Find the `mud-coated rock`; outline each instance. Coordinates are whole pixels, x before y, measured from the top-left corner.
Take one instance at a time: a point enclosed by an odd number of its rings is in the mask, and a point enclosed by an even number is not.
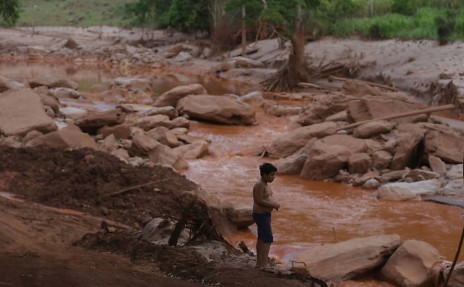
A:
[[[335,281],[347,280],[371,272],[384,264],[389,256],[401,245],[400,235],[380,235],[363,238],[357,238],[333,244],[325,244],[313,247],[307,250],[299,252],[297,256],[297,261],[304,262],[308,271],[312,276],[326,280]]]
[[[314,180],[323,180],[336,176],[341,169],[348,169],[348,160],[351,155],[357,153],[362,153],[367,151],[367,145],[364,140],[355,138],[348,135],[335,134],[316,141],[307,151],[308,156],[300,175],[303,178]]]
[[[325,122],[323,123],[317,124],[309,126],[301,127],[294,130],[285,135],[280,137],[273,142],[266,149],[268,155],[272,158],[279,158],[286,157],[292,154],[304,146],[305,146],[308,141],[313,138],[321,138],[335,133],[337,127],[336,123],[330,122]]]
[[[364,153],[355,153],[351,155],[350,156],[348,160],[349,170],[350,174],[357,174],[355,173],[363,174],[369,170],[369,169],[372,165],[372,160],[370,156],[368,154]]]
[[[72,125],[68,125],[68,126],[58,131],[52,132],[36,138],[30,141],[26,145],[27,147],[44,146],[55,148],[82,148],[87,147],[95,149],[97,148],[95,141],[92,137],[87,134],[82,132],[77,126]]]
[[[220,124],[233,125],[251,125],[256,122],[255,115],[255,111],[253,107],[245,103],[240,101],[236,97],[225,95],[227,96],[196,95],[191,95],[183,98],[179,101],[176,107],[180,115],[187,114],[191,120],[192,119]]]
[[[189,85],[185,85],[176,87],[166,92],[161,95],[155,100],[153,105],[157,107],[170,106],[176,107],[178,101],[184,97],[190,95],[206,94],[207,92],[203,86],[199,84],[191,84]]]
[[[388,121],[374,121],[362,125],[356,128],[353,132],[353,136],[359,138],[370,138],[377,135],[390,132],[393,128],[394,128],[395,124]]]
[[[80,127],[82,131],[92,134],[96,134],[99,129],[105,126],[113,126],[118,125],[124,123],[126,116],[120,109],[110,110],[111,111],[89,113],[88,115],[83,118],[76,121],[75,124]]]
[[[421,201],[421,195],[435,195],[440,190],[441,184],[439,180],[428,180],[422,181],[409,183],[405,182],[398,182],[385,184],[380,187],[377,192],[377,197],[379,200],[390,201]]]
[[[38,130],[44,132],[56,130],[57,128],[53,121],[46,113],[43,105],[39,96],[30,89],[23,89],[19,90],[10,90],[0,95],[0,134],[8,135],[25,134],[32,130]]]
[[[424,139],[425,143],[425,149],[428,154],[435,156],[441,159],[447,163],[463,163],[464,147],[464,136],[455,134],[448,133],[432,130],[433,131],[428,131]]]
[[[423,139],[425,134],[425,130],[413,124],[405,124],[407,125],[402,125],[397,129],[396,140],[397,145],[396,146],[394,155],[390,165],[390,169],[395,170],[399,170],[403,169],[408,166],[414,165],[417,160],[414,156],[415,155],[415,151],[418,145]]]
[[[413,287],[420,286],[432,286],[432,278],[428,276],[430,269],[434,263],[440,260],[440,256],[438,250],[428,243],[426,242],[414,240],[407,240],[394,252],[380,272],[383,278],[395,284],[395,286]]]
[[[372,165],[375,169],[380,170],[382,170],[388,168],[390,164],[392,157],[392,156],[389,152],[382,150],[375,152],[372,155],[372,159],[373,163]]]

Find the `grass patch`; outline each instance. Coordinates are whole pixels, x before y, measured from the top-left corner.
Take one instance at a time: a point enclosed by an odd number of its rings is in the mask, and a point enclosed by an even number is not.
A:
[[[346,37],[352,35],[361,35],[367,38],[385,39],[388,38],[413,39],[437,39],[437,25],[435,19],[440,17],[447,18],[446,9],[422,8],[417,10],[415,16],[408,16],[397,14],[390,14],[369,18],[360,18],[342,19],[333,24],[329,30],[329,34],[342,37]],[[451,38],[456,40],[460,40],[464,39],[464,9],[460,9],[456,11],[456,22],[454,31]]]
[[[124,8],[125,4],[135,2],[138,0],[21,0],[21,9],[22,9],[18,23],[19,26],[77,26],[82,27],[106,25],[111,26],[117,26],[124,27],[130,25],[131,19],[125,13]]]

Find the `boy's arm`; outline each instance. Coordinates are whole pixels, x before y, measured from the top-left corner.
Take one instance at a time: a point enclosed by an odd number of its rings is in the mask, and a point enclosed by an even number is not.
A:
[[[261,184],[256,184],[253,189],[253,194],[254,202],[261,206],[274,208],[274,209],[278,210],[280,207],[281,206],[277,203],[273,201],[266,200],[264,199],[264,195],[265,187]]]

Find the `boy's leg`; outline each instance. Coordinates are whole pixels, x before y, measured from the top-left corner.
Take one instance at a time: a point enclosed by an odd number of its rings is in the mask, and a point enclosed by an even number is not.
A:
[[[256,267],[260,268],[262,264],[261,257],[262,259],[263,249],[263,241],[258,239],[256,245],[256,250],[257,254],[256,258]]]
[[[261,267],[264,267],[262,268],[268,267],[268,259],[271,243],[262,243],[261,264],[260,268]]]

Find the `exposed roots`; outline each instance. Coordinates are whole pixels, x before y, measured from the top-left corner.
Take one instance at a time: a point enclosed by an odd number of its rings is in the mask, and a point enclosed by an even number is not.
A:
[[[281,92],[286,91],[293,91],[297,87],[300,82],[307,82],[310,76],[309,68],[303,63],[298,62],[297,58],[293,53],[289,57],[288,63],[271,78],[263,82],[264,87],[269,91]]]

